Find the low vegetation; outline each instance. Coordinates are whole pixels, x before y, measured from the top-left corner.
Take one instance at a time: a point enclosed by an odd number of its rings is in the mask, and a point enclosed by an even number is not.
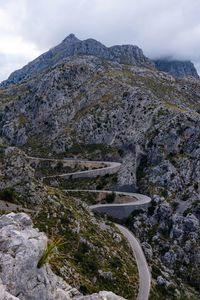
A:
[[[43,231],[49,236],[54,236],[61,237],[63,241],[58,240],[54,241],[48,245],[41,258],[38,264],[39,267],[48,261],[51,265],[55,273],[66,279],[69,284],[78,288],[85,294],[96,292],[102,290],[110,290],[128,299],[134,299],[137,293],[138,283],[138,273],[136,264],[133,258],[132,252],[124,238],[120,235],[109,221],[106,225],[102,219],[96,220],[81,203],[80,201],[65,195],[57,189],[49,188],[48,191],[49,195],[48,200],[44,202],[38,214],[32,217],[36,227]],[[109,280],[106,276],[107,272],[111,272],[112,276]]]
[[[23,203],[23,199],[20,193],[17,193],[14,189],[10,188],[7,188],[0,190],[0,200],[1,200],[17,204],[19,204]]]
[[[61,177],[45,178],[44,181],[46,184],[59,187],[62,189],[92,189],[96,190],[107,189],[111,189],[115,187],[117,183],[117,176],[115,175],[106,175],[102,177],[100,175],[96,178],[83,178],[71,179],[67,180]]]
[[[54,239],[49,241],[47,246],[42,255],[38,263],[37,267],[40,268],[45,264],[49,262],[50,258],[51,259],[55,252],[61,244],[62,242],[62,238],[54,238]]]
[[[112,193],[110,193],[106,195],[105,200],[106,203],[113,203],[115,199],[116,196],[114,192]]]

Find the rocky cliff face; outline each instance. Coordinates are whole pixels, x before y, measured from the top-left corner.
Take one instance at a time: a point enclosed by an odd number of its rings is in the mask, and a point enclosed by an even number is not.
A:
[[[16,204],[24,204],[25,207],[27,203],[37,204],[42,202],[42,200],[46,195],[41,184],[37,181],[33,180],[35,172],[33,168],[31,167],[28,159],[26,155],[18,149],[14,147],[9,147],[1,150],[0,166],[1,174],[0,172],[1,179],[0,186],[0,190],[7,190],[14,191],[22,196],[23,200],[17,197]]]
[[[153,299],[199,299],[199,242],[200,231],[199,222],[199,200],[182,214],[180,211],[175,209],[176,205],[176,202],[171,201],[166,201],[164,197],[155,194],[153,198],[152,206],[147,213],[140,212],[129,218],[129,225],[132,231],[136,233],[138,237],[143,243],[144,250],[147,258],[152,267],[152,275],[155,280],[151,293]]]
[[[8,79],[1,84],[1,86],[5,86],[10,84],[19,82],[31,76],[36,75],[43,70],[52,67],[67,57],[71,57],[75,55],[92,55],[104,59],[114,61],[125,64],[129,64],[134,65],[150,67],[152,68],[155,65],[146,57],[145,57],[142,51],[139,47],[130,45],[114,46],[109,48],[105,46],[99,42],[93,39],[89,39],[82,41],[77,38],[72,33],[66,38],[64,39],[62,43],[43,54],[35,60],[24,67],[20,70],[18,70],[11,74]]]
[[[170,74],[175,77],[180,78],[194,78],[199,79],[199,77],[197,72],[192,62],[191,61],[187,61],[169,60],[162,59],[158,60],[154,60],[155,66],[158,70],[169,73]]]
[[[3,300],[48,300],[62,300],[67,299],[86,300],[95,299],[99,300],[103,299],[110,300],[122,300],[125,299],[108,292],[101,292],[98,294],[84,296],[79,292],[53,273],[49,265],[45,264],[39,267],[38,264],[47,246],[47,238],[44,233],[42,233],[35,229],[29,216],[23,213],[13,214],[15,213],[11,213],[0,217],[0,260],[1,264],[0,275],[2,282],[0,282],[0,299]]]
[[[2,216],[0,219],[0,234],[1,238],[0,255],[1,267],[0,276],[5,290],[18,299],[58,299],[71,298],[76,295],[80,295],[77,290],[73,289],[53,273],[47,264],[41,268],[37,266],[40,258],[47,245],[47,237],[43,234],[34,229],[30,218],[23,213],[19,214],[10,213],[12,214]]]

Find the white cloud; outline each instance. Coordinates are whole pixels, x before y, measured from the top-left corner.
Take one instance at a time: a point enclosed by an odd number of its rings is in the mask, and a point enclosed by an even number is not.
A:
[[[55,45],[65,38],[68,34],[72,32],[82,39],[92,37],[99,40],[107,45],[127,43],[135,44],[141,47],[149,57],[171,56],[175,58],[186,59],[190,59],[200,66],[200,20],[199,16],[200,10],[200,0],[36,0],[32,1],[28,0],[0,0],[0,55],[6,55],[7,59],[1,63],[0,70],[0,79],[4,76],[9,75],[2,69],[10,71],[10,66],[13,61],[13,57],[19,57],[19,66],[34,58],[40,53]],[[13,71],[17,65],[13,64]]]
[[[22,55],[9,55],[1,54],[0,52],[0,81],[5,79],[9,74],[15,70],[20,69],[18,68],[22,67],[26,62],[27,64],[30,59],[29,59]]]
[[[23,55],[24,57],[31,58],[35,56],[39,55],[39,50],[38,50],[36,45],[30,42],[27,42],[23,40],[21,36],[15,36],[11,37],[7,36],[9,37],[1,37],[0,49],[0,53],[4,53],[8,55]]]

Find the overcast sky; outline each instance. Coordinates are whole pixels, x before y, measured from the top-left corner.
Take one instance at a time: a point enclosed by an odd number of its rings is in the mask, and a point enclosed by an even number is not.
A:
[[[40,54],[62,41],[65,37],[71,33],[75,33],[79,39],[85,39],[91,37],[96,39],[109,46],[116,44],[135,44],[142,48],[145,54],[151,58],[169,56],[179,59],[188,59],[192,60],[200,72],[200,0],[0,0],[0,81],[6,78],[13,71],[35,58]]]

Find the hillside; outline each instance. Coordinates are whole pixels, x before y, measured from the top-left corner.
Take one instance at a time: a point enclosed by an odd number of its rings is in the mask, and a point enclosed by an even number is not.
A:
[[[200,292],[199,288],[200,214],[200,188],[199,184],[200,174],[200,82],[197,76],[178,78],[158,70],[154,66],[136,46],[122,46],[107,48],[101,44],[95,45],[98,52],[91,50],[95,40],[79,41],[75,36],[70,36],[62,43],[12,75],[0,88],[0,131],[2,143],[16,146],[32,156],[45,157],[77,157],[85,159],[120,161],[122,164],[116,178],[106,178],[103,182],[98,178],[93,181],[69,181],[67,184],[77,188],[81,186],[95,186],[95,180],[99,180],[98,186],[126,191],[136,191],[150,196],[153,200],[148,211],[136,211],[124,222],[137,236],[142,243],[145,254],[152,269],[153,278],[151,299],[199,299]],[[24,188],[10,182],[19,193],[24,193]],[[117,290],[109,289],[125,297],[128,297],[121,288]],[[89,223],[91,216],[84,213],[80,218],[86,218]],[[130,60],[124,59],[123,51],[127,52]],[[43,200],[42,213],[44,213],[47,202]],[[37,223],[40,229],[44,231],[45,224]],[[58,188],[59,196],[62,200],[62,192]],[[39,215],[38,221],[47,218]],[[90,284],[87,291],[93,292]],[[35,176],[30,174],[30,181]],[[44,194],[41,199],[47,199]],[[79,198],[85,201],[80,194]]]
[[[127,242],[113,223],[94,215],[90,210],[87,204],[57,188],[44,185],[35,175],[35,169],[31,166],[31,162],[23,152],[14,147],[1,148],[0,166],[1,170],[0,197],[0,214],[4,216],[0,220],[1,238],[2,242],[0,247],[1,263],[0,277],[7,291],[20,299],[45,299],[67,299],[61,297],[45,296],[45,292],[50,295],[56,285],[54,275],[49,267],[69,285],[72,292],[68,299],[73,298],[73,291],[75,291],[74,297],[83,294],[90,294],[107,290],[129,299],[136,298],[138,287],[138,272],[132,252]],[[58,240],[58,247],[46,262],[50,263],[46,266],[45,261],[41,265],[42,269],[38,268],[38,264],[47,244],[47,237],[50,246]],[[33,231],[33,225],[28,216],[21,216],[16,214],[3,215],[12,211],[28,213],[31,217],[35,227],[47,235],[40,233],[40,239]],[[28,243],[29,239],[34,239],[33,250]],[[47,287],[41,287],[44,281],[48,281]],[[18,258],[16,262],[11,256],[15,254]],[[28,283],[24,273],[29,277]],[[17,228],[10,228],[11,224]],[[17,293],[21,289],[21,296]],[[9,246],[12,251],[10,256]],[[9,262],[9,268],[7,262],[9,256]],[[62,279],[56,279],[59,283]]]

